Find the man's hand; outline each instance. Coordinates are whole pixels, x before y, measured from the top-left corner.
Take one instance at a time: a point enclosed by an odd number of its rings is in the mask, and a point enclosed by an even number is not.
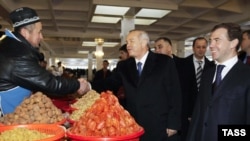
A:
[[[77,91],[78,94],[82,95],[86,93],[90,90],[91,90],[91,86],[89,82],[88,82],[84,79],[83,78],[79,78],[78,80],[80,83],[80,87]]]
[[[177,132],[177,130],[169,129],[167,127],[166,132],[168,135],[168,137],[175,135]]]

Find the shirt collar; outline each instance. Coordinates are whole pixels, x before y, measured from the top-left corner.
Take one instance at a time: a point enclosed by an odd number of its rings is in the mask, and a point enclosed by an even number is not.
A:
[[[225,65],[225,67],[227,67],[232,68],[234,64],[236,64],[238,60],[238,58],[239,57],[235,56],[226,61],[222,63],[217,63],[219,62],[215,61],[216,65]]]
[[[204,62],[205,61],[205,57],[204,57],[200,60],[198,60],[193,54],[193,58],[194,62],[198,63],[196,62],[200,61]]]
[[[238,59],[237,55],[233,57],[226,61],[222,63],[218,63],[216,60],[215,63],[217,65],[225,65],[225,66],[222,71],[221,75],[222,79],[223,79],[226,75],[236,63],[237,63]],[[216,73],[214,76],[214,81],[215,79],[215,77]]]
[[[144,65],[147,57],[149,53],[149,51],[147,51],[140,60],[136,59],[135,58],[136,64],[139,62],[143,63],[141,64]]]

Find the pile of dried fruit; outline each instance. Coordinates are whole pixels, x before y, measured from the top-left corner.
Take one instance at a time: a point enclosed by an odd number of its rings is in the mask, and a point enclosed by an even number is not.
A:
[[[100,94],[93,90],[91,90],[79,99],[73,104],[70,106],[76,109],[72,113],[69,117],[70,119],[75,121],[80,119],[80,115],[81,117],[86,110],[87,109],[91,106],[92,106],[95,101],[100,98]]]
[[[4,124],[5,125],[10,125],[27,124],[40,123],[49,124],[58,122],[63,121],[64,117],[61,110],[57,108],[47,96],[40,92],[36,92],[26,99],[17,107],[13,113],[7,114],[0,118],[0,123]]]
[[[142,127],[138,125],[132,116],[119,104],[118,100],[115,95],[111,94],[113,93],[109,91],[101,93],[101,94],[100,98],[96,100],[94,104],[88,109],[86,111],[80,118],[79,120],[75,122],[71,128],[68,130],[73,134],[84,136],[107,137],[111,137],[127,135],[140,131]]]
[[[14,128],[16,129],[8,130],[4,131],[0,133],[0,141],[31,141],[44,139],[52,136],[52,135],[40,132],[36,130],[33,130],[25,128]]]

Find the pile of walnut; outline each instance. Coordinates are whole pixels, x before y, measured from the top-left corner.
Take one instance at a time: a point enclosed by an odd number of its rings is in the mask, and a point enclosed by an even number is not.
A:
[[[61,121],[65,118],[64,117],[61,110],[57,108],[47,96],[40,92],[36,92],[26,99],[17,107],[13,113],[7,114],[0,118],[0,123],[4,124],[5,125],[9,125],[28,124],[51,124],[56,123]]]

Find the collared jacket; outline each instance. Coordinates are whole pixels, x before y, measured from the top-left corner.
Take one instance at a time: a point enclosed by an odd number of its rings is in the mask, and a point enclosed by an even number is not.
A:
[[[59,95],[66,94],[70,94],[75,92],[79,89],[80,85],[77,79],[68,79],[54,76],[49,72],[43,68],[39,64],[39,60],[40,54],[37,49],[31,46],[23,36],[18,33],[15,32],[13,33],[17,39],[10,37],[6,36],[5,38],[0,41],[0,92],[9,90],[19,86],[32,91],[40,91],[48,94]]]

